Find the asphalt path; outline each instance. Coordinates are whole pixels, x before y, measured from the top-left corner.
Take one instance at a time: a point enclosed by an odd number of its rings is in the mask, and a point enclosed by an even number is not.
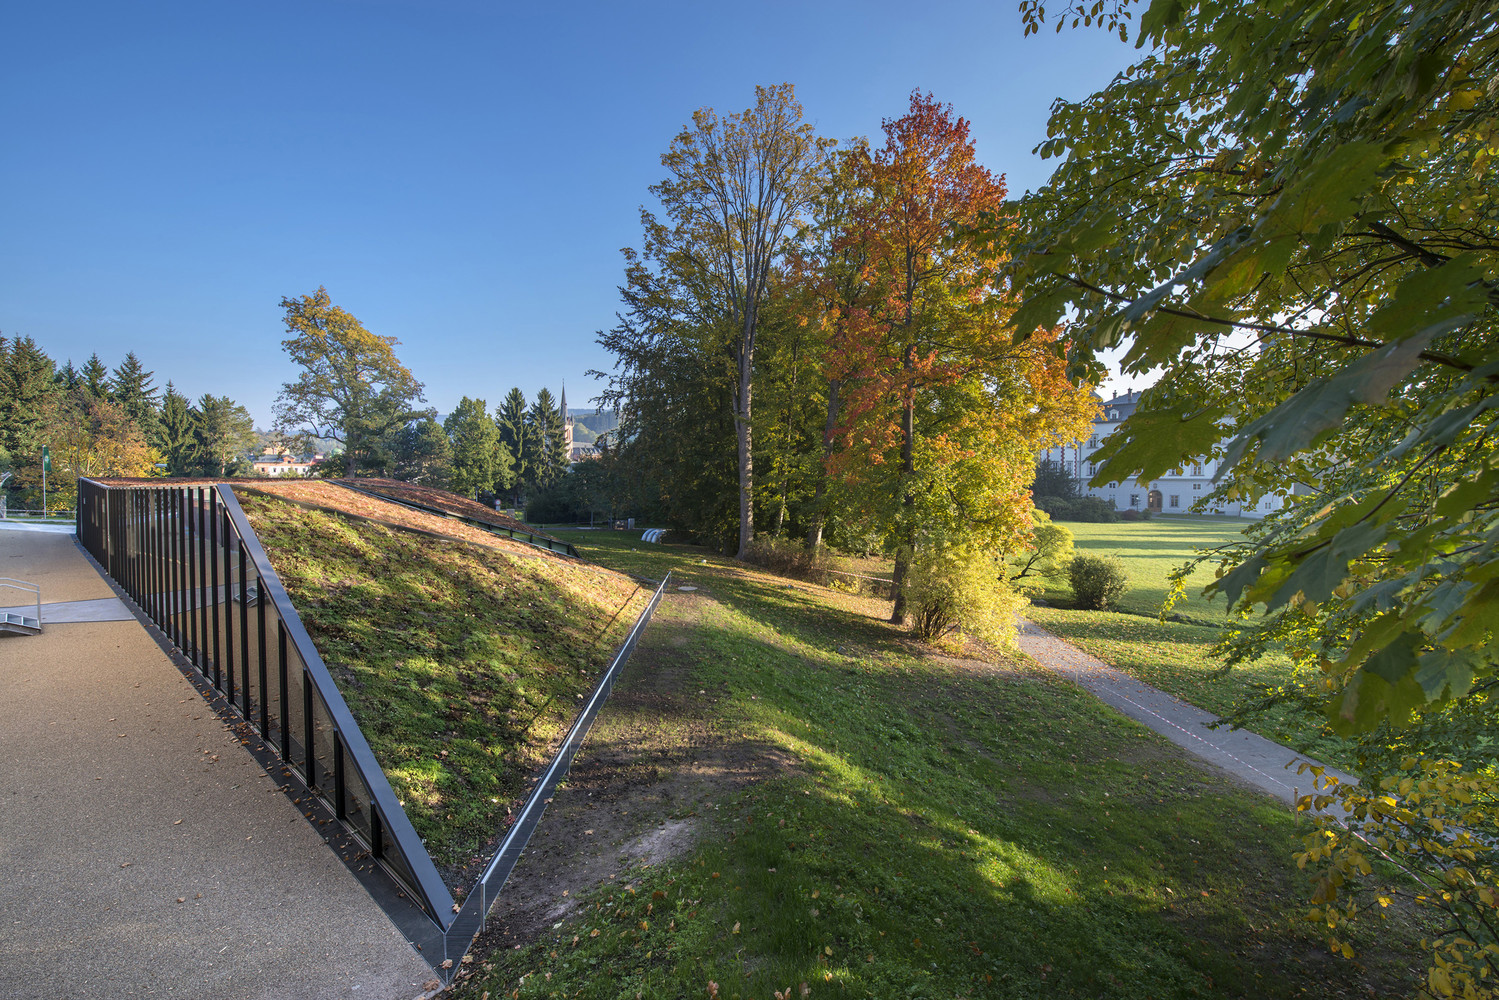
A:
[[[1294,803],[1296,793],[1305,794],[1312,791],[1313,775],[1297,772],[1297,764],[1304,761],[1323,768],[1344,783],[1357,783],[1353,776],[1251,732],[1224,727],[1210,728],[1219,717],[1133,678],[1028,621],[1022,620],[1019,639],[1021,649],[1044,666],[1081,686],[1124,715],[1147,726],[1189,752],[1233,774],[1241,780],[1290,805]]]

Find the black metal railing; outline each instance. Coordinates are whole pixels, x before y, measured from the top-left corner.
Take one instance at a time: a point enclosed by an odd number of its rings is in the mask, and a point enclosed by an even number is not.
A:
[[[355,838],[444,931],[455,919],[453,900],[313,644],[229,486],[112,488],[89,480],[79,480],[78,539],[196,669],[262,737]]]
[[[367,852],[406,891],[436,925],[423,954],[442,978],[450,981],[545,810],[662,597],[671,575],[663,579],[593,690],[558,751],[502,839],[482,877],[459,907],[445,886],[306,631],[272,565],[229,486],[110,486],[81,478],[78,491],[77,534],[83,546],[178,649],[203,679],[220,693]]]

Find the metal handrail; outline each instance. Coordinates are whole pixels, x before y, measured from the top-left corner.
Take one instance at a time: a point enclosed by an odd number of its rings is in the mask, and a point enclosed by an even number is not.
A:
[[[318,652],[231,487],[166,487],[160,484],[112,487],[80,478],[77,526],[80,543],[176,646],[186,659],[264,739],[268,749],[293,773],[392,880],[412,894],[432,924],[412,939],[429,942],[423,953],[441,979],[451,981],[513,867],[663,595],[668,580],[662,581],[604,672],[545,773],[506,832],[483,876],[460,906],[455,904]],[[288,723],[288,650],[301,659],[301,748],[293,743]],[[369,835],[344,813],[358,791],[345,796],[347,767],[368,792]],[[279,693],[276,717],[268,714],[271,656],[266,644],[267,624],[274,624]],[[318,766],[315,725],[330,731],[332,766]],[[258,705],[252,705],[251,645],[247,639],[253,629],[258,660]],[[391,868],[392,849],[406,871]]]
[[[35,598],[36,619],[39,627],[41,623],[41,612],[40,589],[39,585],[18,579],[0,577],[0,587],[8,587],[33,594]]]

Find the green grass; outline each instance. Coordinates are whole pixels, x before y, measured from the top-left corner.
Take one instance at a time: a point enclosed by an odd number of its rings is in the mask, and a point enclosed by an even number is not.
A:
[[[1188,561],[1198,549],[1212,549],[1241,539],[1246,522],[1241,520],[1157,516],[1149,521],[1103,524],[1058,522],[1073,532],[1078,552],[1118,555],[1130,576],[1130,588],[1117,610],[1156,617],[1167,594],[1169,572]],[[1211,601],[1201,595],[1202,589],[1214,579],[1214,564],[1203,564],[1188,579],[1185,595],[1172,610],[1183,617],[1214,623],[1223,621],[1226,604],[1221,597]],[[1065,604],[1071,601],[1071,592],[1064,578],[1050,582],[1041,596],[1048,601]]]
[[[1114,612],[1072,610],[1066,579],[1052,581],[1041,595],[1052,607],[1034,606],[1026,615],[1043,627],[1136,678],[1206,710],[1226,717],[1242,704],[1262,699],[1264,690],[1287,684],[1296,669],[1288,657],[1278,651],[1225,672],[1212,651],[1226,622],[1224,599],[1204,599],[1200,590],[1214,579],[1214,565],[1203,564],[1189,577],[1185,596],[1172,610],[1181,620],[1162,623],[1157,619],[1168,588],[1168,574],[1200,549],[1210,549],[1238,539],[1246,523],[1240,520],[1157,517],[1150,521],[1109,524],[1064,523],[1074,533],[1076,550],[1118,555],[1130,575],[1130,589]],[[1354,745],[1328,731],[1323,719],[1301,706],[1285,702],[1247,720],[1249,730],[1340,767],[1354,767]]]
[[[1016,660],[991,670],[916,656],[904,636],[870,614],[884,605],[783,582],[687,549],[646,545],[612,533],[579,533],[571,539],[594,558],[657,577],[670,567],[716,596],[694,623],[668,598],[653,625],[685,638],[690,685],[714,693],[715,726],[739,739],[779,750],[793,763],[783,775],[721,799],[705,818],[699,847],[677,860],[631,873],[631,885],[600,888],[539,942],[491,954],[459,988],[458,997],[687,997],[766,998],[786,989],[813,997],[1256,997],[1392,995],[1410,989],[1415,930],[1394,918],[1357,963],[1333,959],[1296,914],[1309,888],[1289,857],[1299,841],[1287,810],[1212,776],[1154,734],[1119,717],[1090,696]]]
[[[622,575],[541,557],[522,558],[474,545],[444,542],[297,506],[253,493],[238,497],[409,818],[439,866],[461,885],[484,858],[486,845],[527,789],[527,781],[576,713],[576,707],[641,611],[648,595]]]

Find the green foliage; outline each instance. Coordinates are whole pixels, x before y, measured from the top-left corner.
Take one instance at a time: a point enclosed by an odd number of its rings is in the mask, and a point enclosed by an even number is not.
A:
[[[1038,501],[1043,498],[1065,501],[1074,501],[1082,497],[1078,481],[1062,463],[1046,457],[1036,463],[1035,477],[1031,485],[1032,497]]]
[[[1117,556],[1081,553],[1074,556],[1067,568],[1068,580],[1077,606],[1084,609],[1103,610],[1116,606],[1129,588],[1129,577],[1123,563]]]
[[[1075,378],[1096,376],[1098,351],[1120,347],[1127,373],[1164,372],[1134,415],[1103,449],[1098,481],[1146,478],[1213,451],[1224,424],[1232,429],[1215,495],[1227,500],[1286,495],[1287,509],[1255,526],[1242,544],[1220,553],[1216,591],[1259,620],[1224,643],[1229,659],[1249,659],[1278,643],[1320,676],[1290,695],[1316,699],[1342,734],[1415,732],[1434,746],[1453,746],[1464,770],[1491,766],[1453,738],[1473,710],[1494,722],[1488,691],[1499,675],[1499,323],[1499,191],[1491,181],[1499,136],[1499,7],[1465,0],[1284,0],[1246,5],[1155,0],[1139,23],[1146,57],[1096,96],[1055,107],[1042,155],[1064,157],[1048,186],[1018,207],[1024,233],[1012,276],[1024,295],[1026,324],[1076,315],[1068,350]],[[1460,948],[1436,952],[1427,985],[1439,994],[1468,991],[1455,971],[1474,957]],[[1418,853],[1401,858],[1415,878],[1446,879],[1443,859]],[[1435,787],[1423,807],[1457,809],[1458,784]],[[1471,813],[1472,835],[1492,844],[1499,827],[1482,811]],[[1380,754],[1370,754],[1360,779],[1380,789]]]
[[[1063,576],[1074,553],[1075,535],[1068,528],[1052,523],[1051,517],[1044,511],[1038,509],[1032,512],[1032,528],[1029,541],[1019,557],[1011,558],[1011,580],[1018,583],[1021,579],[1042,577],[1052,579]]]
[[[1132,511],[1119,512],[1108,501],[1092,496],[1080,496],[1069,500],[1054,496],[1036,496],[1034,501],[1038,509],[1042,510],[1055,520],[1088,523],[1115,523]]]
[[[248,471],[242,457],[253,445],[255,439],[253,420],[246,408],[227,397],[205,394],[190,413],[194,470],[196,474],[217,477],[226,477]]]
[[[544,490],[553,485],[567,472],[570,460],[565,447],[565,428],[560,409],[548,389],[543,387],[538,392],[526,416],[529,438],[534,445],[529,461],[530,485]]]
[[[912,562],[907,584],[914,631],[924,639],[961,649],[960,635],[973,638],[995,649],[1014,650],[1016,640],[1016,614],[1026,601],[1007,581],[1003,568],[992,552],[968,537],[929,535],[922,539]]]
[[[187,398],[176,391],[174,385],[169,381],[164,391],[160,416],[157,422],[154,445],[165,461],[167,475],[172,476],[185,476],[193,474],[196,468],[196,443],[194,437],[194,418]]]
[[[1026,296],[1025,322],[1047,323],[1075,309],[1069,355],[1078,378],[1096,373],[1096,351],[1122,346],[1126,372],[1165,371],[1129,422],[1106,444],[1097,481],[1150,477],[1212,451],[1224,421],[1236,431],[1221,463],[1219,495],[1227,499],[1295,493],[1287,510],[1226,558],[1219,590],[1241,607],[1280,617],[1313,614],[1318,641],[1304,652],[1329,664],[1328,710],[1344,731],[1367,729],[1460,699],[1499,667],[1490,624],[1499,612],[1499,469],[1493,437],[1499,425],[1499,293],[1499,201],[1489,180],[1499,114],[1499,10],[1488,4],[1283,0],[1269,5],[1187,4],[1157,0],[1139,24],[1149,55],[1098,95],[1056,108],[1042,154],[1064,158],[1050,185],[1019,206],[1026,228],[1013,276]]]
[[[420,419],[404,426],[397,432],[392,447],[394,462],[393,477],[406,482],[443,489],[449,488],[453,471],[452,445],[444,428],[435,420],[435,414],[429,412]]]
[[[277,430],[301,435],[331,438],[344,444],[349,476],[357,475],[368,451],[385,435],[420,415],[410,410],[415,401],[421,400],[423,386],[395,357],[396,338],[374,336],[355,317],[334,305],[323,287],[313,293],[280,301],[289,338],[281,342],[292,361],[302,369],[296,382],[283,384],[276,403]],[[383,464],[383,456],[371,455]]]
[[[486,401],[464,396],[444,421],[443,428],[451,442],[451,462],[450,483],[453,491],[470,498],[502,491],[510,485],[514,472],[514,461],[502,440],[499,428],[489,416]]]

